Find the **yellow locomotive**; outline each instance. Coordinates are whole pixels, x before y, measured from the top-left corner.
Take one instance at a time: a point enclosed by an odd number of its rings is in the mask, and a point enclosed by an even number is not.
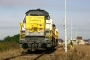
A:
[[[41,49],[53,48],[58,45],[58,32],[56,28],[55,24],[53,24],[52,20],[48,12],[44,10],[40,9],[35,9],[27,11],[24,19],[22,23],[20,23],[20,46],[24,49],[28,49],[32,51],[33,49],[34,51],[43,48]]]

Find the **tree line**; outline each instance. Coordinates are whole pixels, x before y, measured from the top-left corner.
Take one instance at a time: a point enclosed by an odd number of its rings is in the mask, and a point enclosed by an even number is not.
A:
[[[20,34],[17,34],[13,36],[6,36],[3,40],[3,42],[14,42],[19,43],[19,40]]]

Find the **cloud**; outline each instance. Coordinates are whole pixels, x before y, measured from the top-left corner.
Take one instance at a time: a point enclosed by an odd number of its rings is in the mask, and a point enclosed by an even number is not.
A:
[[[17,30],[18,29],[19,31],[19,26],[0,26],[0,30],[10,30],[10,31],[14,29],[15,30]]]
[[[4,6],[8,6],[12,7],[17,6],[24,6],[29,7],[27,6],[36,7],[57,7],[57,4],[52,4],[50,1],[46,2],[35,0],[1,0],[0,5]]]
[[[88,7],[78,7],[68,6],[67,9],[68,12],[74,12],[76,13],[80,12],[78,13],[82,12],[85,13],[83,12],[88,12],[86,13],[90,12],[90,8]]]
[[[19,22],[11,21],[0,21],[0,27],[11,26],[19,26]]]

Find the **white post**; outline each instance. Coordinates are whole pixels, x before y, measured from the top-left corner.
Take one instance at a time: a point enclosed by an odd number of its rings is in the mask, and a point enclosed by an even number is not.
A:
[[[77,45],[77,26],[76,28],[76,47]]]
[[[66,0],[65,1],[65,52],[67,52],[67,37],[66,26]]]
[[[71,41],[72,39],[72,19],[71,21]]]

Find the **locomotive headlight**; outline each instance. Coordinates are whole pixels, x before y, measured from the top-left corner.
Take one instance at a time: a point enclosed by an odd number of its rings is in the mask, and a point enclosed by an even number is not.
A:
[[[29,30],[26,30],[26,35],[29,35]]]
[[[40,30],[40,34],[43,35],[44,35],[44,31],[42,30]]]

